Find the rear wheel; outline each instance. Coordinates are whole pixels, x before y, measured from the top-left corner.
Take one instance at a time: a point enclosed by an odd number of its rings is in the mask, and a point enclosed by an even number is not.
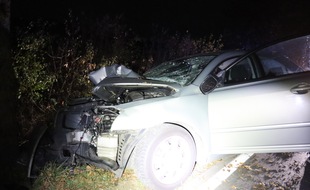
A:
[[[196,147],[192,137],[188,131],[178,126],[172,125],[164,125],[150,130],[137,145],[135,149],[134,168],[138,176],[145,184],[153,189],[172,189],[182,184],[192,172],[196,161]]]

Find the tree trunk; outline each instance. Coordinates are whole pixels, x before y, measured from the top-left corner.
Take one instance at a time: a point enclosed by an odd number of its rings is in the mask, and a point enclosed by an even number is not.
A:
[[[0,164],[1,168],[0,177],[1,181],[0,186],[9,183],[14,183],[11,181],[13,173],[13,168],[15,164],[18,153],[18,128],[16,124],[16,120],[15,116],[16,110],[16,93],[17,87],[14,73],[11,60],[10,37],[10,0],[0,0],[0,82],[1,80],[0,89],[0,155]]]

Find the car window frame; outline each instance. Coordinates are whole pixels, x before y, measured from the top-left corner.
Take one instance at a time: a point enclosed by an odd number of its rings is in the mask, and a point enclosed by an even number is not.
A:
[[[262,47],[249,52],[243,56],[240,57],[224,69],[224,78],[226,73],[226,72],[246,59],[249,59],[255,70],[257,75],[257,78],[240,82],[226,84],[222,81],[224,80],[217,80],[223,84],[218,84],[218,87],[230,86],[235,85],[249,83],[264,80],[279,78],[284,77],[291,75],[299,74],[307,72],[310,72],[310,65],[309,65],[307,70],[302,70],[304,71],[298,72],[286,73],[281,75],[269,76],[265,73],[265,70],[260,57],[260,56],[256,54],[264,50],[271,49],[281,44],[286,45],[284,44],[290,41],[291,41],[291,45],[292,44],[299,39],[304,38],[309,38],[309,42],[310,40],[310,34],[307,35],[299,36],[292,38],[287,38],[283,40],[279,40],[275,42],[269,44]],[[215,73],[217,69],[221,64],[214,69],[212,73],[215,75],[218,75]],[[280,63],[284,66],[286,66],[287,65]],[[298,66],[297,64],[294,65]]]

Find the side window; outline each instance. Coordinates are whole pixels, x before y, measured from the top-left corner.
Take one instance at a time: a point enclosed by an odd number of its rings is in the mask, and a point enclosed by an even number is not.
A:
[[[255,68],[253,64],[249,58],[247,58],[235,65],[231,68],[225,72],[225,75],[224,84],[233,84],[245,82],[253,79],[257,78],[256,71],[255,73]]]
[[[256,55],[263,68],[264,73],[263,77],[274,77],[291,74],[303,72],[310,71],[310,36],[304,36],[294,39],[285,41],[261,50],[256,53]]]
[[[247,82],[257,79],[265,79],[278,77],[287,75],[292,74],[306,72],[310,72],[310,35],[308,35],[281,42],[260,50],[247,55],[247,57],[243,58],[236,62],[234,66],[227,70],[224,68],[228,68],[230,66],[225,66],[222,70],[226,70],[225,75],[222,79],[223,82],[218,86],[236,84],[240,83]],[[222,63],[219,67],[219,71],[221,69]]]
[[[279,76],[284,75],[290,73],[289,69],[279,62],[275,60],[269,58],[261,57],[260,60],[261,63],[264,71],[264,76],[271,77]]]

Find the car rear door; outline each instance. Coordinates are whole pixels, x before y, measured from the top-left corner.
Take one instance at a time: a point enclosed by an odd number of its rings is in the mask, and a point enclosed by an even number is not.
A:
[[[217,88],[208,95],[208,116],[211,135],[210,136],[211,148],[212,152],[217,153],[254,152],[269,152],[304,151],[310,149],[310,62],[310,36],[304,36],[279,43],[248,55],[226,71],[225,78],[222,87]]]

